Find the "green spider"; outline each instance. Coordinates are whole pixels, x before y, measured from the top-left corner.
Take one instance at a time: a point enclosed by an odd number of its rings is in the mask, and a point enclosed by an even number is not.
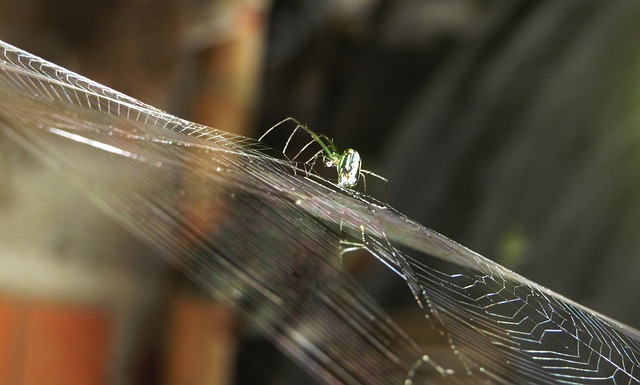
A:
[[[317,134],[306,126],[295,119],[291,117],[287,117],[270,128],[258,140],[260,141],[275,128],[288,121],[292,121],[296,126],[287,141],[282,152],[284,155],[293,137],[298,130],[303,130],[311,136],[312,140],[304,146],[291,160],[295,160],[299,155],[313,143],[318,143],[322,149],[317,152],[305,163],[313,168],[318,157],[323,154],[323,161],[326,167],[336,167],[338,178],[337,185],[342,188],[354,188],[362,176],[366,193],[366,179],[364,174],[371,175],[387,183],[388,179],[369,171],[361,168],[362,162],[359,154],[355,149],[347,148],[341,155],[333,141],[323,134]]]

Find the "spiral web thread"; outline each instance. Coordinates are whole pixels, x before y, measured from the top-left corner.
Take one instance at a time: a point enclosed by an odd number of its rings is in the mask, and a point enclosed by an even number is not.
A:
[[[341,189],[297,164],[269,154],[274,153],[260,142],[179,119],[0,41],[0,128],[3,133],[56,167],[108,214],[178,267],[210,294],[234,306],[246,319],[298,363],[327,383],[364,384],[500,384],[523,383],[550,384],[640,384],[640,338],[637,331],[585,308],[527,280],[411,220],[391,208],[357,192]],[[434,332],[449,346],[446,366],[431,359],[429,349],[414,342],[420,335],[407,335],[341,268],[340,249],[345,241],[358,244],[404,280],[417,302],[416,310],[424,314],[424,333]]]

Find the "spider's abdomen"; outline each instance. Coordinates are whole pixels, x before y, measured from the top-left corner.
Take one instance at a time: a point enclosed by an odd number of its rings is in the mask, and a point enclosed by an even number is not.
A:
[[[350,188],[356,185],[358,181],[361,167],[361,158],[358,152],[352,149],[346,149],[339,159],[336,166],[338,175],[338,186],[343,187]]]

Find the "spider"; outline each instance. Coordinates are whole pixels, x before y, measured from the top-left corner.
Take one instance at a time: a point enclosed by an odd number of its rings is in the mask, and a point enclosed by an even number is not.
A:
[[[341,155],[333,141],[323,134],[318,134],[313,131],[304,124],[291,117],[287,117],[270,128],[258,139],[260,141],[275,128],[288,121],[295,123],[296,127],[289,137],[282,152],[285,153],[293,137],[298,130],[302,130],[309,134],[312,138],[291,160],[295,160],[299,155],[313,143],[318,143],[322,148],[304,163],[307,165],[314,166],[317,158],[321,155],[323,156],[323,162],[326,167],[336,167],[338,178],[337,185],[342,188],[347,188],[351,189],[355,187],[361,176],[363,180],[365,192],[366,194],[366,179],[364,174],[368,174],[388,183],[388,179],[369,171],[361,168],[362,162],[360,155],[356,150],[347,147]]]

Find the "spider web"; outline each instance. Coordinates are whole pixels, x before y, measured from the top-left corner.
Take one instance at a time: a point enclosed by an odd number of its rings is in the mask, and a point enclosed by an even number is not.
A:
[[[625,384],[640,383],[640,338],[637,331],[570,301],[417,224],[391,208],[357,192],[345,190],[280,157],[260,142],[182,120],[8,45],[0,41],[0,127],[5,134],[61,170],[102,209],[176,265],[211,295],[232,305],[290,357],[328,383],[363,384],[419,384],[448,383]],[[448,356],[457,364],[440,364],[430,358],[431,352],[414,342],[419,336],[405,333],[341,268],[341,243],[357,244],[405,280],[424,316],[424,332],[435,331],[449,345]]]

